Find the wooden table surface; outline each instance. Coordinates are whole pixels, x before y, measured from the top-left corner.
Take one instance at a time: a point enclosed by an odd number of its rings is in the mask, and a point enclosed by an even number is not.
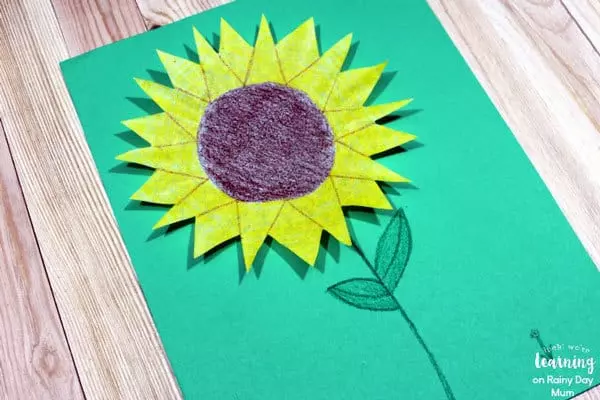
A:
[[[58,62],[99,46],[157,27],[220,4],[222,0],[0,0],[0,399],[168,399],[182,398],[153,324],[59,70]],[[600,266],[600,41],[600,0],[427,0],[511,128],[596,264]],[[581,395],[578,399],[600,399],[600,388]]]

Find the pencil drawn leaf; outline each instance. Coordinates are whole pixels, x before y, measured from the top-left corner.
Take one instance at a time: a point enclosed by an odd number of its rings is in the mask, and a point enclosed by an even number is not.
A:
[[[378,280],[366,278],[354,278],[337,283],[326,290],[335,297],[349,305],[361,309],[365,309],[375,311],[392,311],[398,309],[398,303],[382,283]]]
[[[412,248],[412,239],[409,225],[403,210],[399,209],[393,216],[382,234],[377,245],[374,263],[374,268],[384,284],[392,293],[396,288],[404,272],[409,260]]]

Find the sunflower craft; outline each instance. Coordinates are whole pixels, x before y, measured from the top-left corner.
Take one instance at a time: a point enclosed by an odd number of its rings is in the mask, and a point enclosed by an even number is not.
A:
[[[319,53],[313,18],[309,19],[276,44],[267,21],[263,15],[254,47],[249,44],[225,21],[221,20],[220,46],[218,54],[198,31],[194,30],[200,64],[159,51],[157,52],[174,87],[136,78],[140,86],[164,112],[129,120],[122,123],[152,145],[119,155],[117,159],[154,168],[155,172],[130,199],[172,206],[153,228],[158,228],[184,220],[195,218],[194,256],[198,257],[225,241],[240,236],[246,269],[250,269],[256,255],[265,239],[270,236],[310,265],[315,263],[323,229],[348,246],[351,241],[342,209],[343,205],[388,209],[392,207],[376,182],[407,182],[405,178],[372,160],[370,156],[411,141],[415,136],[379,125],[376,121],[408,104],[410,100],[371,106],[364,104],[380,77],[385,65],[341,71],[351,43],[351,35],[347,35],[323,54]]]
[[[341,71],[351,44],[351,35],[346,36],[323,54],[319,53],[313,18],[309,19],[276,44],[267,21],[263,15],[254,48],[222,19],[220,46],[218,54],[198,31],[193,30],[201,63],[194,62],[158,51],[173,87],[138,79],[137,83],[160,107],[163,112],[122,122],[152,145],[119,155],[117,159],[154,168],[155,172],[130,199],[172,206],[153,228],[159,228],[191,218],[195,219],[194,256],[198,257],[227,240],[240,236],[246,270],[250,269],[262,244],[269,235],[310,265],[314,265],[324,229],[345,245],[352,245],[373,276],[348,279],[327,287],[327,294],[356,309],[382,312],[399,312],[428,358],[448,400],[455,399],[449,384],[436,359],[395,294],[411,255],[412,241],[408,222],[402,208],[396,211],[379,239],[374,262],[369,260],[358,245],[352,242],[342,209],[345,205],[385,209],[392,208],[377,182],[409,182],[405,178],[377,163],[370,156],[411,141],[415,136],[379,125],[378,120],[408,104],[409,100],[371,106],[364,106],[381,75],[385,64]]]

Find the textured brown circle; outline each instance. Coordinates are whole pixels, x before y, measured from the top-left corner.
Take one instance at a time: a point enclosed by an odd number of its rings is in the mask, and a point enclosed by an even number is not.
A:
[[[304,92],[274,83],[264,83],[234,89],[224,94],[208,105],[202,118],[198,135],[198,153],[200,161],[210,180],[231,197],[242,201],[259,202],[300,197],[315,190],[328,176],[334,161],[334,148],[332,131],[324,115]]]

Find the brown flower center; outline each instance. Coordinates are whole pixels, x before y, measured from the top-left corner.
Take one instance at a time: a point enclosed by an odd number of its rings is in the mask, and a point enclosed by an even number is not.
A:
[[[314,191],[328,176],[333,164],[335,151],[332,131],[324,115],[304,92],[274,83],[264,83],[234,89],[224,94],[208,105],[202,118],[198,134],[198,153],[201,164],[212,182],[230,196],[241,201],[254,202],[296,198]]]

